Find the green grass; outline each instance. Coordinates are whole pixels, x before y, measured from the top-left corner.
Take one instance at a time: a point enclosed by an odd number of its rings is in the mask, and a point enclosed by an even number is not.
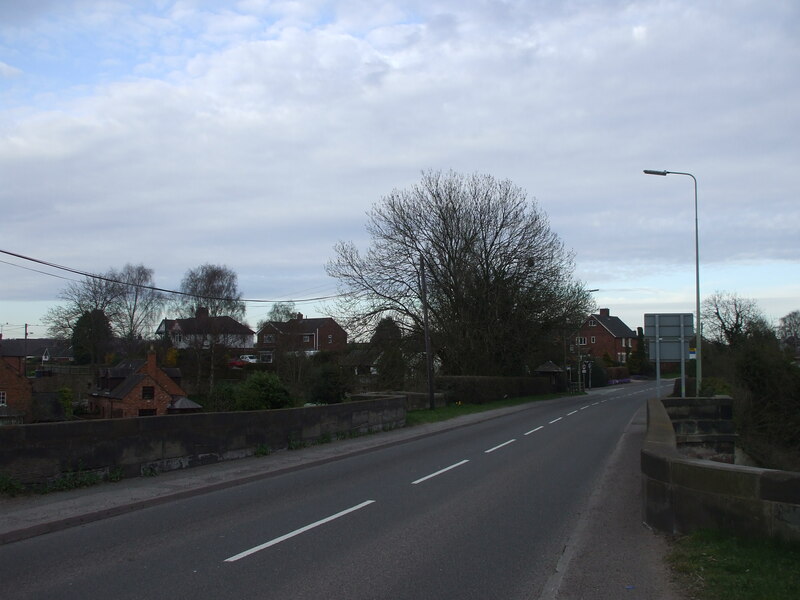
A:
[[[668,559],[673,569],[688,587],[692,597],[702,600],[797,600],[800,596],[800,543],[792,543],[775,540],[745,538],[717,531],[699,531],[676,541]]]
[[[548,395],[533,396],[501,400],[489,403],[479,404],[453,404],[443,407],[432,409],[421,409],[408,412],[406,416],[406,426],[411,426],[442,421],[464,415],[488,411],[494,409],[515,406],[532,402],[569,396],[571,394],[546,394]]]

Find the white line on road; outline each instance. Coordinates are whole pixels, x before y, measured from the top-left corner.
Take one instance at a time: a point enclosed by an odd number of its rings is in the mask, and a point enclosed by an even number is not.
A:
[[[374,500],[369,500],[313,523],[307,525],[292,532],[240,553],[226,559],[224,562],[234,562],[267,548],[275,545],[312,529],[341,517],[365,507],[375,502]]]
[[[542,429],[543,429],[543,426],[539,426],[534,429],[529,431],[524,434],[526,436]]]
[[[568,413],[567,416],[570,416],[577,413],[578,411],[579,410],[575,410],[573,411]]]
[[[561,420],[564,417],[559,417],[555,419],[554,420],[549,422],[549,424],[553,424]]]
[[[412,482],[412,486],[418,484],[434,477],[465,464],[470,461],[465,459],[461,461],[438,471],[416,480]]]
[[[587,405],[582,407],[581,406],[580,410],[584,410],[590,407],[588,406],[590,405]]]
[[[484,451],[486,453],[490,453],[501,448],[510,444],[516,441],[516,439],[512,439],[510,440],[505,442],[494,447]]]

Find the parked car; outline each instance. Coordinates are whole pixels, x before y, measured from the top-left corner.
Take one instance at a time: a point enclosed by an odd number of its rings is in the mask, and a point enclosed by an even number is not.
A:
[[[248,362],[243,360],[239,357],[240,358],[233,358],[228,361],[228,366],[232,368],[243,368],[249,364]]]
[[[257,356],[253,355],[242,355],[238,358],[247,363],[256,363],[259,361],[258,360]]]

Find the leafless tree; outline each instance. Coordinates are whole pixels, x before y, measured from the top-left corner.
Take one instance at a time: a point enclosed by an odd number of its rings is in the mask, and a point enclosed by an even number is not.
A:
[[[800,310],[795,310],[780,319],[778,329],[779,337],[784,345],[791,348],[796,354],[800,349]]]
[[[121,291],[115,303],[116,309],[112,324],[117,334],[125,340],[132,341],[151,336],[161,314],[165,299],[162,293],[154,290],[153,271],[141,264],[137,265],[127,264],[119,271],[110,271],[109,278],[122,282]]]
[[[421,265],[426,271],[432,338],[444,371],[455,374],[517,374],[525,371],[525,361],[538,344],[566,323],[580,320],[591,307],[591,297],[580,283],[573,279],[574,261],[548,223],[547,217],[522,189],[507,180],[497,180],[488,175],[430,172],[424,172],[421,181],[408,189],[395,190],[373,206],[366,229],[373,240],[365,255],[361,255],[353,243],[341,242],[335,246],[336,257],[327,264],[327,272],[338,280],[341,289],[346,295],[339,305],[339,315],[356,335],[372,332],[382,317],[391,316],[404,331],[422,331]]]
[[[79,281],[71,282],[59,293],[60,305],[50,308],[42,319],[48,325],[48,334],[54,337],[62,339],[70,339],[73,335],[76,324],[83,315],[95,311],[102,311],[109,321],[113,323],[119,315],[119,300],[123,292],[123,287],[110,276],[102,276],[106,278],[94,277],[86,277]]]
[[[208,330],[207,347],[210,355],[209,392],[214,389],[216,350],[222,332],[215,330],[216,317],[227,316],[236,319],[243,319],[246,309],[238,285],[238,276],[234,271],[223,265],[204,264],[194,269],[188,269],[181,283],[180,290],[183,294],[175,297],[175,308],[180,315],[191,318],[198,316],[198,308],[207,309],[209,318],[206,323]],[[197,338],[198,346],[194,348],[197,359],[197,373],[198,389],[201,376],[202,355],[206,346],[205,339]]]
[[[734,293],[718,291],[703,301],[703,335],[718,343],[727,345],[734,346],[753,334],[770,330],[769,324],[759,308],[755,300],[741,297]]]
[[[238,288],[238,276],[234,271],[223,265],[204,264],[194,269],[188,269],[181,283],[180,290],[184,295],[175,297],[175,307],[179,314],[185,317],[194,317],[198,308],[202,307],[208,309],[209,316],[228,316],[235,319],[243,319],[245,312],[245,305],[241,298],[241,293]]]

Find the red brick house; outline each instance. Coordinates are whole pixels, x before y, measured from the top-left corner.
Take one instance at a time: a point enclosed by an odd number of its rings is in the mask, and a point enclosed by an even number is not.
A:
[[[114,367],[102,369],[98,372],[96,390],[90,395],[89,402],[90,410],[97,413],[103,418],[119,418],[170,414],[176,403],[184,402],[186,395],[180,384],[180,370],[176,368],[162,368],[157,366],[155,352],[150,351],[146,360],[124,361]]]
[[[32,386],[30,381],[24,374],[23,357],[3,356],[0,359],[0,425],[7,424],[20,424],[30,421],[32,410]]]
[[[613,360],[622,364],[626,363],[628,357],[638,346],[637,334],[616,316],[611,316],[609,308],[601,308],[598,314],[591,314],[584,322],[575,341],[575,349],[584,355],[590,355],[596,358],[602,358],[606,353]]]
[[[321,351],[342,351],[346,349],[347,343],[347,334],[341,326],[333,319],[329,317],[319,318],[306,318],[298,312],[296,317],[286,322],[268,322],[258,331],[256,344],[261,362],[273,363],[273,356],[276,351],[299,352],[311,355]]]

